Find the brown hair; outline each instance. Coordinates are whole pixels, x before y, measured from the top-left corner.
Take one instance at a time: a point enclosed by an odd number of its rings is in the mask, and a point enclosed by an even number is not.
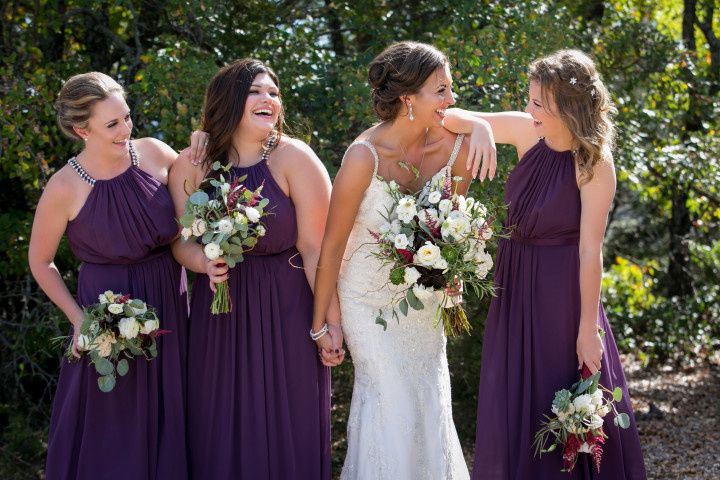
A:
[[[430,75],[439,68],[444,67],[448,62],[446,56],[433,46],[417,42],[406,41],[392,44],[372,60],[369,68],[368,77],[369,84],[372,88],[372,96],[373,108],[378,118],[383,121],[394,120],[398,115],[403,104],[400,96],[417,93]]]
[[[242,118],[252,82],[258,74],[267,73],[278,88],[280,88],[279,79],[272,69],[260,61],[248,58],[235,61],[219,70],[210,81],[205,94],[202,123],[202,130],[208,133],[207,155],[202,164],[206,169],[217,160],[222,164],[227,163],[228,155],[232,147],[232,136]],[[277,125],[276,146],[282,133],[282,126],[284,122],[284,113],[281,107]]]
[[[122,86],[106,74],[99,72],[89,72],[76,75],[67,80],[61,88],[54,105],[56,111],[57,121],[61,132],[67,137],[74,140],[81,140],[72,127],[87,128],[89,119],[92,113],[92,108],[97,102],[108,98],[111,94],[118,93],[122,94],[124,99],[126,94]]]
[[[576,159],[578,163],[582,183],[588,183],[593,177],[593,168],[600,161],[609,160],[614,146],[615,130],[612,118],[617,112],[607,89],[601,79],[592,59],[583,52],[576,50],[561,50],[533,62],[529,69],[529,80],[538,82],[541,86],[544,106],[553,105],[550,99],[552,95],[557,111],[552,113],[557,114],[569,129],[578,144]]]

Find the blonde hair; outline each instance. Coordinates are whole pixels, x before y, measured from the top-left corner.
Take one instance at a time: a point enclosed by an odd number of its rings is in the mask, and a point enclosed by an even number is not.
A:
[[[615,138],[615,128],[612,118],[617,112],[606,87],[602,81],[594,63],[589,56],[578,50],[560,50],[533,62],[529,69],[529,80],[538,82],[542,90],[543,102],[546,106],[551,105],[550,96],[554,98],[556,113],[569,129],[578,145],[576,159],[580,172],[580,179],[582,184],[589,182],[593,177],[593,169],[596,164],[604,160],[610,160]]]
[[[67,80],[59,92],[54,105],[56,111],[58,125],[63,134],[72,140],[81,140],[72,127],[87,128],[92,108],[97,102],[108,98],[111,94],[121,93],[124,98],[126,94],[122,86],[106,74],[99,72],[89,72],[76,75]]]

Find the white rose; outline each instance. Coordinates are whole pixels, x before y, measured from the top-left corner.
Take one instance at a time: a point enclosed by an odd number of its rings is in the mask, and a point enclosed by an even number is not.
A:
[[[428,241],[417,251],[414,257],[414,262],[422,265],[427,267],[431,267],[437,262],[440,257],[441,253],[440,249],[435,245]]]
[[[400,221],[398,220],[393,220],[390,225],[390,231],[395,234],[399,234],[401,230],[402,226]]]
[[[250,222],[254,223],[258,222],[260,218],[260,214],[258,210],[253,207],[246,207],[245,210],[245,214]]]
[[[437,191],[433,191],[429,194],[428,199],[428,201],[432,204],[437,204],[441,199],[441,192]]]
[[[433,268],[445,271],[448,267],[448,263],[444,258],[440,257],[439,260],[434,263]]]
[[[257,235],[260,237],[261,237],[265,236],[266,232],[266,230],[264,226],[260,225],[256,228]]]
[[[488,241],[492,237],[493,233],[492,228],[488,225],[481,231],[480,235],[480,239]]]
[[[592,415],[590,419],[589,426],[592,429],[597,429],[603,426],[603,418],[599,415],[595,414],[593,415]]]
[[[219,220],[217,224],[217,229],[219,233],[224,234],[228,234],[232,233],[233,229],[233,222],[226,218],[222,218],[224,219]]]
[[[430,299],[434,296],[434,292],[431,288],[427,288],[423,286],[418,284],[413,284],[412,290],[416,297],[421,301]]]
[[[121,314],[123,311],[123,307],[121,304],[117,304],[113,303],[108,306],[108,311],[113,314]]]
[[[404,273],[404,282],[407,284],[415,284],[417,280],[422,276],[417,269],[413,267],[406,267]]]
[[[452,207],[452,202],[448,199],[444,199],[439,201],[438,207],[439,211],[446,215],[451,211]]]
[[[184,227],[181,231],[181,236],[184,240],[188,240],[192,234],[192,229],[187,227]]]
[[[145,321],[140,331],[141,333],[146,334],[146,335],[151,333],[159,328],[159,324],[157,320],[149,320]]]
[[[78,350],[87,350],[90,342],[88,337],[84,334],[80,334],[77,339],[77,341],[76,345]]]
[[[205,232],[207,227],[205,221],[201,219],[195,219],[192,225],[191,229],[194,236],[198,237],[202,236]]]
[[[206,256],[209,260],[214,260],[221,256],[223,252],[219,245],[215,243],[207,243],[204,248],[204,252]]]
[[[573,404],[577,412],[588,412],[592,411],[592,397],[588,394],[584,394],[577,397],[573,400]]]
[[[406,235],[401,233],[401,234],[396,235],[394,241],[394,245],[396,249],[405,249],[408,245],[409,244],[408,239]]]
[[[128,339],[133,339],[138,335],[140,328],[139,322],[136,321],[135,317],[128,317],[120,320],[118,327],[121,337]]]

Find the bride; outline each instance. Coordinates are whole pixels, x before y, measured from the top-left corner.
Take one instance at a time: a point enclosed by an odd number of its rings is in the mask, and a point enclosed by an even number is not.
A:
[[[434,314],[440,298],[420,311],[412,310],[397,323],[385,311],[386,331],[374,321],[379,311],[388,306],[394,292],[388,281],[388,268],[371,255],[373,240],[368,230],[377,232],[385,222],[381,214],[392,202],[385,186],[394,181],[405,192],[418,192],[432,176],[447,170],[461,179],[456,185],[459,193],[465,194],[473,177],[479,172],[481,180],[494,175],[495,153],[492,134],[482,119],[473,127],[471,141],[442,128],[445,110],[454,103],[449,65],[445,56],[434,47],[416,42],[402,42],[390,46],[372,61],[368,76],[372,91],[373,108],[380,122],[358,136],[348,149],[335,180],[314,290],[315,296],[312,336],[316,341],[322,357],[332,365],[329,355],[339,353],[344,336],[353,359],[355,379],[347,433],[348,448],[341,479],[407,479],[465,479],[469,476],[452,417],[449,373],[445,349],[446,341],[442,327],[434,327]],[[325,324],[326,313],[337,287],[342,315],[342,330]]]

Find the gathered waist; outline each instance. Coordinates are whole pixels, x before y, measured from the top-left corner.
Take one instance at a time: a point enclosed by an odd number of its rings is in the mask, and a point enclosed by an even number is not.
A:
[[[152,250],[142,257],[135,259],[113,259],[113,261],[103,262],[82,261],[81,268],[84,266],[106,266],[110,267],[114,266],[121,267],[129,267],[154,261],[168,257],[173,258],[170,247],[169,245],[163,245]]]
[[[524,237],[515,233],[513,233],[510,237],[509,241],[525,245],[540,246],[569,246],[578,245],[579,241],[579,236],[564,237],[556,238],[536,238]]]

